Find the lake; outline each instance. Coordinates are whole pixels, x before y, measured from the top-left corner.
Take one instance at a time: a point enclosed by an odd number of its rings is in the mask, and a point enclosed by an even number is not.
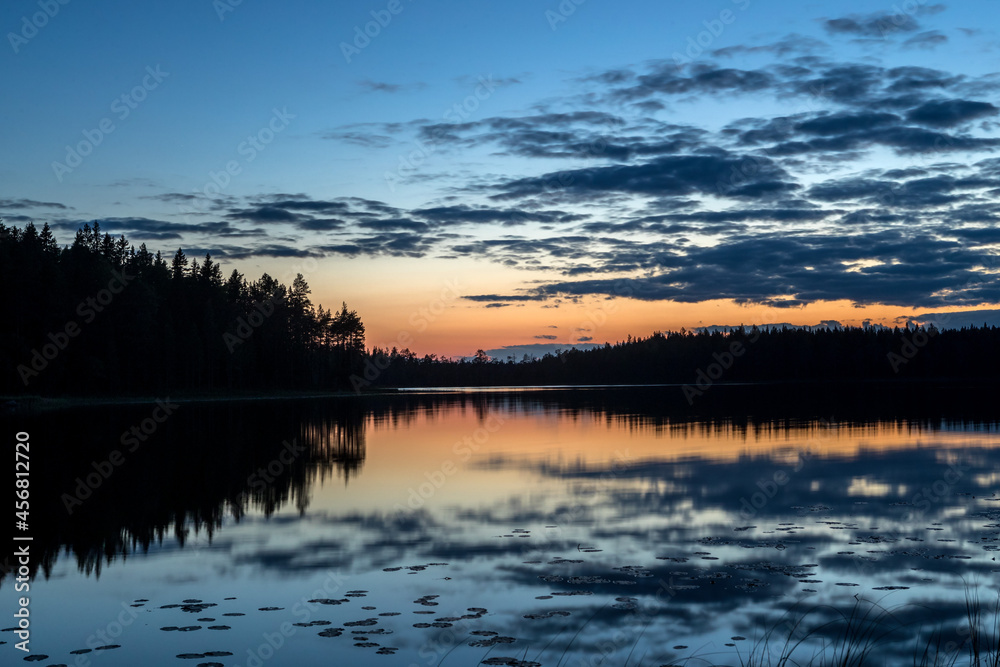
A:
[[[775,661],[792,646],[800,663],[824,653],[899,664],[967,661],[972,645],[966,599],[980,599],[983,628],[993,628],[1000,540],[1000,423],[991,392],[975,387],[880,385],[860,387],[716,386],[689,405],[678,387],[413,392],[310,400],[143,404],[82,408],[2,419],[9,441],[18,430],[31,435],[30,649],[42,665],[599,665],[740,664],[768,652]],[[28,655],[13,648],[19,637],[9,629],[0,636],[5,664]],[[9,625],[16,607],[13,572],[2,579]]]

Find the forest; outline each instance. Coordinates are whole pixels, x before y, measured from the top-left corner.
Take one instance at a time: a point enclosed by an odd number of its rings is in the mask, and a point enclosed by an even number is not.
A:
[[[82,226],[69,246],[60,247],[47,223],[39,231],[31,222],[21,229],[0,224],[0,278],[6,286],[4,317],[0,332],[0,353],[4,370],[0,392],[7,394],[125,395],[210,390],[336,389],[346,387],[346,378],[363,367],[366,331],[359,315],[344,304],[338,312],[311,304],[309,286],[300,273],[286,286],[267,274],[252,282],[234,269],[226,279],[211,255],[189,260],[180,249],[169,259],[101,231],[99,222]]]
[[[421,358],[407,350],[374,349],[365,362],[365,372],[353,378],[351,386],[447,386],[631,384],[680,384],[689,403],[717,382],[782,382],[994,379],[1000,377],[1000,328],[983,325],[954,330],[917,327],[849,327],[813,330],[788,327],[735,327],[727,331],[699,332],[661,332],[587,350],[571,348],[530,361],[492,359],[480,350],[474,358],[455,361],[427,355]]]
[[[300,273],[287,286],[267,274],[252,282],[234,269],[226,279],[212,256],[189,260],[179,248],[170,259],[106,234],[96,222],[79,229],[71,245],[60,248],[47,224],[40,231],[30,222],[22,229],[0,225],[0,278],[7,287],[5,316],[0,331],[0,352],[5,370],[0,391],[5,394],[122,395],[208,391],[223,392],[300,390],[361,392],[399,387],[625,384],[680,384],[690,404],[716,383],[803,381],[990,379],[1000,377],[1000,328],[985,326],[951,330],[917,327],[848,327],[829,329],[742,327],[710,332],[659,332],[586,350],[569,349],[537,359],[493,359],[480,349],[474,357],[453,359],[428,354],[422,357],[406,349],[366,348],[365,327],[358,313],[344,303],[338,312],[311,304],[309,286]]]

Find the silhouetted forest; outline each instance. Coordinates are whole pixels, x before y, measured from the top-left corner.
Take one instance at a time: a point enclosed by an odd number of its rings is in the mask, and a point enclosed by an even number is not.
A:
[[[481,351],[472,359],[455,361],[428,356],[420,358],[408,351],[374,349],[366,363],[365,374],[351,378],[353,386],[464,386],[566,384],[633,384],[682,383],[689,397],[698,397],[716,382],[927,379],[990,379],[1000,377],[1000,328],[987,326],[940,331],[933,328],[843,328],[834,330],[754,327],[702,333],[680,332],[656,333],[647,338],[637,338],[588,350],[571,349],[531,361],[492,359]]]
[[[6,393],[124,394],[192,390],[275,389],[362,390],[393,387],[576,384],[681,383],[690,401],[718,382],[946,379],[991,379],[1000,377],[1000,328],[983,326],[953,330],[878,327],[825,329],[750,327],[726,331],[657,333],[585,351],[572,349],[533,360],[492,359],[480,350],[471,360],[418,356],[408,350],[365,349],[365,328],[358,314],[344,306],[337,313],[311,305],[309,285],[299,273],[288,287],[266,274],[250,283],[235,269],[227,279],[210,255],[190,261],[179,249],[170,260],[100,231],[99,223],[79,229],[72,244],[61,250],[47,225],[39,231],[30,223],[22,230],[0,224],[0,274],[8,307],[0,333],[0,353],[6,370],[0,390]]]
[[[0,350],[4,371],[0,392],[9,393],[116,393],[245,388],[328,389],[346,387],[347,378],[363,366],[365,331],[361,318],[344,304],[339,313],[311,305],[310,288],[300,273],[288,287],[266,273],[252,283],[234,269],[227,279],[211,256],[189,260],[180,248],[169,261],[141,244],[137,250],[124,236],[114,239],[94,223],[79,230],[70,246],[60,248],[47,224],[39,231],[31,222],[21,229],[0,224],[0,273],[6,306],[0,332]]]

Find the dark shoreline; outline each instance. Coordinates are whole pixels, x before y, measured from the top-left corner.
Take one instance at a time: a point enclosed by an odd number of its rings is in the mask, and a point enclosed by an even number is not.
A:
[[[501,394],[577,392],[654,389],[697,387],[692,384],[659,383],[655,384],[549,384],[529,385],[381,387],[358,392],[348,390],[320,392],[315,391],[241,392],[168,392],[155,396],[111,395],[0,395],[0,415],[30,415],[76,408],[156,404],[159,400],[182,404],[215,403],[238,403],[262,401],[289,401],[372,397],[459,394]],[[847,394],[853,389],[873,390],[880,387],[907,392],[922,390],[939,391],[962,389],[986,389],[1000,386],[1000,379],[940,378],[931,379],[911,378],[907,379],[812,380],[742,382],[717,382],[702,388],[703,392],[757,388],[768,390],[800,389],[806,392],[822,392],[841,391]]]

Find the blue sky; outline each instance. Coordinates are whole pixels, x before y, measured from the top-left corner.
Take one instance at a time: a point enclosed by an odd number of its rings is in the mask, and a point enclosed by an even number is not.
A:
[[[309,278],[318,301],[356,303],[387,340],[449,279],[463,278],[471,290],[447,305],[455,313],[417,347],[460,352],[456,337],[476,335],[474,321],[489,322],[488,344],[567,344],[671,327],[737,323],[755,306],[783,309],[776,321],[892,319],[931,310],[984,308],[1000,301],[992,273],[997,237],[993,210],[1000,177],[995,161],[998,34],[996,2],[785,3],[748,0],[695,3],[631,2],[292,2],[183,0],[166,5],[109,1],[17,1],[0,8],[0,73],[8,91],[0,133],[0,214],[9,222],[48,221],[65,243],[86,220],[168,253],[180,245],[248,273],[281,274],[308,257],[319,263]],[[609,298],[634,306],[596,335],[573,337],[570,324]],[[717,182],[749,164],[755,166],[724,191]]]

